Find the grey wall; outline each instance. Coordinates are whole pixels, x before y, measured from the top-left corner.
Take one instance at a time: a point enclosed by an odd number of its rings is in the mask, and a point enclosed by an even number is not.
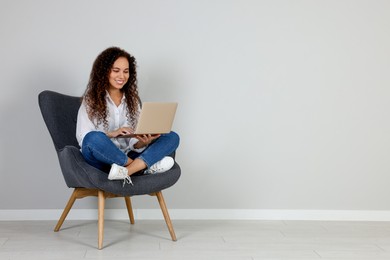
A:
[[[40,91],[47,89],[80,96],[85,88],[93,60],[102,50],[113,45],[123,47],[137,57],[139,68],[139,86],[143,101],[174,100],[180,102],[174,128],[182,137],[177,159],[184,170],[179,183],[164,193],[171,209],[269,209],[390,210],[390,122],[390,1],[356,0],[297,1],[279,0],[235,0],[101,1],[0,0],[0,80],[1,84],[0,107],[1,124],[0,147],[0,209],[62,209],[70,194],[62,179],[54,149],[38,109],[37,96]],[[144,197],[135,199],[135,208],[157,208],[156,202]],[[96,206],[93,199],[77,202],[77,208],[92,208]],[[122,203],[111,201],[107,207],[123,207]]]

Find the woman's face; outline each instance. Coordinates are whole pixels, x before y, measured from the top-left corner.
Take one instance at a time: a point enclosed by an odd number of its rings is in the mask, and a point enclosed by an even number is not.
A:
[[[128,60],[124,57],[119,57],[114,63],[111,69],[111,71],[109,75],[109,84],[110,89],[122,89],[125,84],[127,83],[129,76],[129,65]]]

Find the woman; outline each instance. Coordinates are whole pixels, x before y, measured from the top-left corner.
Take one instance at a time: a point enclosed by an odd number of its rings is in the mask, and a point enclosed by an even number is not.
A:
[[[136,76],[136,59],[125,51],[117,47],[112,47],[103,51],[96,59],[93,65],[86,91],[83,97],[83,101],[78,112],[76,136],[85,160],[91,165],[104,171],[109,172],[108,179],[113,180],[123,180],[132,184],[130,176],[135,173],[142,171],[146,173],[155,173],[167,171],[174,165],[174,159],[167,156],[175,151],[179,144],[179,136],[174,132],[158,135],[141,135],[131,138],[120,138],[121,135],[131,134],[137,123],[140,107]]]

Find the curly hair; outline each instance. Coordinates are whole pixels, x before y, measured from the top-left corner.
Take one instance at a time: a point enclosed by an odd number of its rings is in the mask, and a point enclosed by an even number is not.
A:
[[[118,58],[123,57],[127,59],[129,64],[129,78],[127,82],[121,90],[124,93],[128,109],[127,114],[128,122],[130,126],[135,126],[138,113],[138,109],[140,105],[140,100],[138,92],[137,82],[136,61],[134,57],[121,48],[115,47],[110,47],[99,54],[95,61],[94,61],[86,91],[83,96],[87,106],[88,117],[93,121],[95,118],[97,126],[103,122],[104,128],[108,130],[107,109],[105,97],[106,95],[106,91],[109,87],[109,77],[113,64]]]

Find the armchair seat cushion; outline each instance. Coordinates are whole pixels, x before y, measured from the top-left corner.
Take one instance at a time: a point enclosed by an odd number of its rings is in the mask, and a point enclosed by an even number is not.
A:
[[[181,172],[179,165],[175,163],[175,165],[168,171],[156,174],[144,174],[131,176],[133,184],[125,184],[124,187],[122,181],[109,181],[106,173],[88,164],[84,159],[79,149],[74,146],[65,146],[64,148],[58,151],[58,155],[61,167],[67,186],[74,188],[78,187],[91,188],[96,188],[115,194],[123,196],[129,196],[149,194],[163,190],[175,184],[179,179]]]

